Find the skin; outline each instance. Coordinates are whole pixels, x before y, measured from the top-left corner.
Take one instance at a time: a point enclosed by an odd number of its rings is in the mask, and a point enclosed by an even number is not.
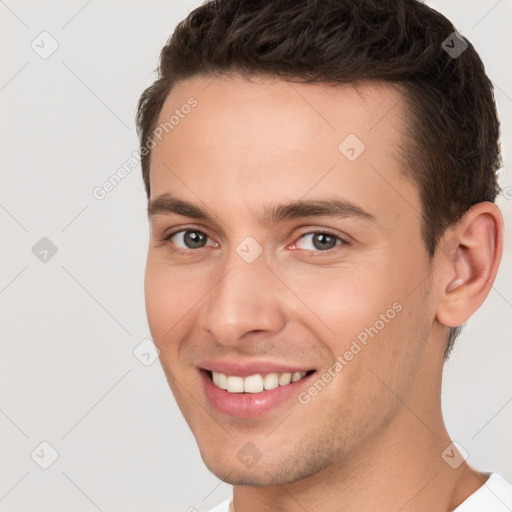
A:
[[[151,200],[167,192],[206,209],[216,217],[217,225],[173,214],[152,215],[145,281],[146,308],[152,337],[160,352],[161,364],[178,404],[197,441],[204,462],[215,475],[232,485],[236,512],[283,510],[403,511],[452,510],[483,484],[487,477],[464,463],[453,470],[440,455],[451,443],[441,412],[441,382],[444,350],[448,327],[464,323],[486,298],[497,272],[502,248],[502,216],[494,204],[481,203],[469,210],[459,224],[447,230],[432,261],[421,236],[421,204],[416,184],[402,173],[397,147],[405,144],[405,119],[400,90],[382,82],[340,86],[292,84],[279,80],[202,76],[181,81],[171,91],[159,116],[162,123],[192,95],[199,104],[153,148],[150,176]],[[364,328],[371,326],[396,302],[403,307],[307,405],[294,398],[260,418],[240,419],[218,413],[208,402],[202,390],[196,366],[204,359],[224,357],[285,362],[326,372]],[[287,220],[268,228],[257,221],[265,205],[300,199],[320,199],[334,196],[350,201],[374,216],[375,223],[361,218],[309,217]],[[183,233],[165,242],[166,235],[181,228],[201,231],[209,237],[201,249],[185,245]],[[250,265],[235,250],[248,235],[258,241],[264,252]],[[352,132],[367,146],[353,163],[337,147]],[[249,442],[262,454],[255,466],[247,467],[236,455]],[[328,254],[313,239],[325,228],[341,238]],[[174,253],[172,247],[190,251],[186,254]]]

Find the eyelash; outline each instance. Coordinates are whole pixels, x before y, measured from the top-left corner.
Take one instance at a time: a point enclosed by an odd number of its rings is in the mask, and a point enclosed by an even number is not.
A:
[[[343,239],[333,232],[327,229],[322,229],[324,230],[310,231],[303,232],[298,236],[297,241],[307,235],[316,234],[321,234],[331,236],[342,242],[334,247],[325,251],[300,249],[301,250],[312,253],[316,253],[319,255],[330,255],[339,247],[343,245],[349,245],[348,241]],[[199,233],[209,238],[207,234],[200,230],[193,228],[188,228],[186,227],[172,232],[165,237],[164,237],[163,241],[170,243],[170,248],[173,252],[184,255],[189,255],[206,247],[202,247],[198,249],[191,249],[187,250],[176,247],[175,244],[170,241],[172,237],[173,237],[179,233],[189,231]]]

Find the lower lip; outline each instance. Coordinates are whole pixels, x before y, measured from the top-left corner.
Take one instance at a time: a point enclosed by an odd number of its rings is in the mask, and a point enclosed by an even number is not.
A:
[[[280,386],[271,390],[267,390],[257,393],[231,393],[214,385],[210,377],[210,373],[205,370],[200,370],[200,373],[204,391],[208,400],[217,411],[230,416],[242,418],[249,418],[263,415],[283,404],[283,402],[292,397],[297,396],[300,390],[310,379],[316,372],[310,374],[297,381],[284,386]]]

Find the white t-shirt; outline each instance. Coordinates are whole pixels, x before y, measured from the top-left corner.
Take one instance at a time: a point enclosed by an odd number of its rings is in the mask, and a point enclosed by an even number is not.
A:
[[[512,484],[507,481],[499,473],[491,473],[487,481],[452,512],[510,512],[512,509]],[[229,498],[207,512],[230,512],[230,500]]]
[[[510,512],[512,509],[512,484],[507,481],[499,473],[491,473],[488,479],[476,492],[471,495],[452,512]]]

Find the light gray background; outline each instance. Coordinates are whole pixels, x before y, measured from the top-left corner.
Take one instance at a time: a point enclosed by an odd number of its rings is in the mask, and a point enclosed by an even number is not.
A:
[[[41,511],[203,511],[231,495],[231,487],[215,478],[204,466],[193,437],[176,406],[158,361],[147,367],[132,352],[149,335],[143,296],[143,277],[149,230],[145,215],[146,202],[139,165],[102,202],[91,194],[138,150],[134,121],[136,102],[144,87],[150,84],[161,48],[179,20],[200,3],[193,1],[28,1],[0,0],[1,67],[0,94],[2,128],[1,143],[0,223],[2,236],[0,278],[1,351],[0,372],[0,511],[36,512]],[[476,46],[496,87],[496,97],[502,122],[504,165],[500,181],[509,196],[498,200],[506,221],[505,250],[502,266],[488,300],[467,325],[446,368],[443,390],[444,410],[449,433],[469,452],[469,462],[482,471],[498,471],[512,482],[512,391],[510,330],[512,313],[511,273],[512,183],[510,172],[512,115],[511,34],[512,1],[453,0],[427,2],[448,16]],[[39,33],[47,30],[60,46],[45,60],[30,47],[33,40],[41,46]],[[44,236],[54,243],[59,251],[44,264],[32,253],[32,248]],[[50,461],[51,449],[39,445],[46,440],[59,453],[56,461],[46,470],[37,465]]]

